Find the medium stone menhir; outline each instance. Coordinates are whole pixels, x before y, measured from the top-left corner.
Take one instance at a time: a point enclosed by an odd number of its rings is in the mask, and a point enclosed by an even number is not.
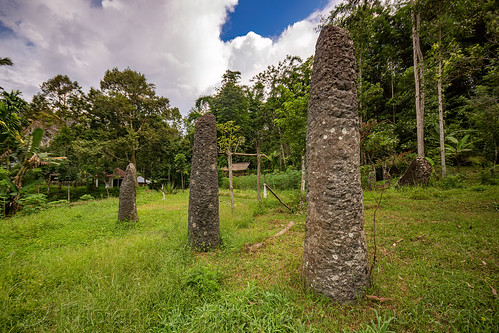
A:
[[[314,290],[340,302],[354,302],[368,286],[369,280],[366,242],[364,230],[363,197],[360,178],[360,145],[359,140],[355,59],[353,43],[345,30],[332,26],[327,26],[322,29],[317,42],[310,91],[308,110],[307,144],[307,180],[308,186],[303,271],[304,280]]]
[[[195,127],[194,142],[190,183],[189,203],[188,216],[188,233],[191,244],[196,248],[200,250],[207,250],[211,248],[219,246],[220,241],[219,224],[218,178],[218,173],[217,169],[218,159],[216,128],[216,120],[214,114],[206,114],[197,120]]]
[[[119,205],[118,220],[121,221],[133,221],[133,222],[138,220],[138,215],[136,205],[136,171],[135,167],[133,163],[129,163],[127,167],[125,172],[125,176],[123,180],[120,188],[119,201]]]

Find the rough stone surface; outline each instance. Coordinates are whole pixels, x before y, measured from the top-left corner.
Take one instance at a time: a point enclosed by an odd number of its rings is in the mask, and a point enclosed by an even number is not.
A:
[[[119,200],[119,204],[118,221],[137,221],[138,217],[136,205],[136,171],[135,167],[133,163],[129,163],[126,169],[124,178],[120,188]]]
[[[363,198],[360,177],[360,138],[358,124],[355,59],[353,43],[345,30],[332,26],[327,26],[322,29],[317,42],[312,77],[308,113],[307,144],[307,181],[308,185],[307,198],[307,209],[303,269],[304,280],[314,290],[340,302],[354,302],[368,286],[369,280],[366,243],[364,229]]]
[[[188,232],[190,241],[193,246],[201,250],[207,250],[211,248],[219,246],[220,241],[219,224],[218,178],[217,164],[218,160],[216,129],[216,120],[214,115],[210,114],[204,114],[196,123],[195,128],[191,175],[190,180],[189,208],[188,213]]]
[[[397,182],[395,186],[424,186],[428,185],[432,170],[432,166],[426,158],[418,156],[409,166],[404,174]]]

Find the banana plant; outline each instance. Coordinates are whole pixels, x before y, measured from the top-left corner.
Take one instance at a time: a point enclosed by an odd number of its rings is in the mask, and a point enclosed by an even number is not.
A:
[[[16,212],[19,207],[18,202],[22,194],[26,193],[32,186],[36,185],[39,181],[32,182],[26,186],[24,183],[25,176],[28,171],[43,165],[47,165],[50,163],[44,160],[47,156],[47,154],[37,154],[43,135],[43,130],[38,128],[31,133],[30,139],[26,141],[24,146],[18,152],[17,156],[18,160],[17,167],[18,169],[12,181],[8,176],[4,175],[4,181],[7,186],[0,189],[0,195],[7,200],[4,210],[6,214],[11,214]]]
[[[459,171],[461,163],[461,161],[468,153],[472,151],[472,149],[474,142],[470,138],[470,134],[465,135],[460,139],[458,139],[453,134],[446,136],[446,140],[450,143],[445,144],[446,155],[455,160]]]
[[[7,186],[0,186],[0,199],[2,206],[2,210],[0,216],[4,215],[9,215],[17,210],[18,206],[18,201],[22,195],[26,193],[33,187],[39,184],[42,180],[37,180],[19,189],[15,183],[6,175],[2,175],[3,184]]]

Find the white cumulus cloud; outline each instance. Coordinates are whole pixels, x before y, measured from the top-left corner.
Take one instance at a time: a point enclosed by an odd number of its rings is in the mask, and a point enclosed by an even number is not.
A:
[[[97,87],[106,69],[129,67],[144,74],[148,81],[156,85],[158,94],[169,98],[173,106],[179,107],[182,113],[186,114],[199,96],[213,93],[215,87],[219,85],[222,74],[228,69],[241,71],[244,83],[271,64],[275,64],[290,54],[305,58],[313,54],[317,35],[314,29],[318,23],[320,13],[313,13],[308,18],[287,27],[277,39],[273,40],[251,32],[224,43],[220,38],[221,29],[227,18],[228,12],[235,9],[238,0],[150,0],[146,1],[124,0],[43,0],[1,0],[0,5],[0,57],[10,57],[14,63],[13,67],[1,66],[0,71],[0,85],[7,90],[19,89],[28,100],[39,91],[40,84],[58,74],[64,74],[79,82],[86,91],[92,86]],[[329,5],[321,13],[327,13],[336,0],[331,0]]]

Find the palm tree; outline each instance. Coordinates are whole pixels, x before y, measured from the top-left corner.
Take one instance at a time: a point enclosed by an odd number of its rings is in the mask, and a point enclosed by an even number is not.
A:
[[[0,66],[12,66],[13,64],[12,60],[10,58],[6,57],[7,58],[0,58]]]
[[[21,135],[23,128],[23,122],[21,116],[25,111],[27,104],[20,96],[21,92],[17,91],[9,93],[3,91],[0,98],[0,154],[5,158],[4,154],[12,148],[23,142]]]
[[[0,100],[0,148],[2,151],[7,150],[14,145],[17,145],[18,143],[22,143],[21,135],[22,127],[22,122],[20,117],[4,102]]]
[[[13,63],[10,58],[6,57],[7,58],[0,58],[0,66],[13,66]],[[3,89],[0,85],[0,90],[4,90]]]

